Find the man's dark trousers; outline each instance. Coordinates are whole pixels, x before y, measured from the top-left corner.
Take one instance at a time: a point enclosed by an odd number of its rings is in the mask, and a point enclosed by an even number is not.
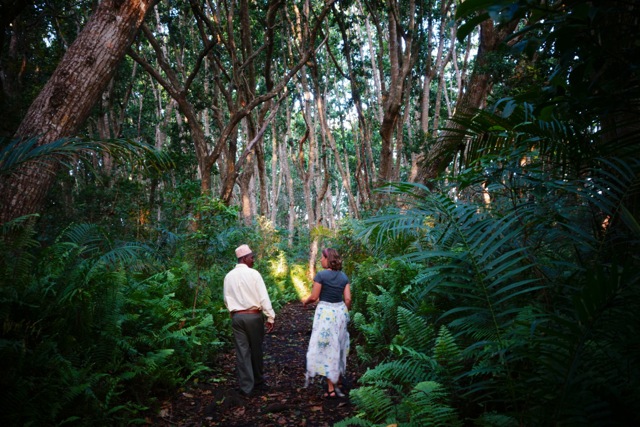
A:
[[[260,312],[259,314],[234,314],[232,318],[232,326],[236,351],[239,387],[245,393],[249,394],[255,386],[258,386],[264,383],[263,372],[263,342],[265,333],[263,316]]]

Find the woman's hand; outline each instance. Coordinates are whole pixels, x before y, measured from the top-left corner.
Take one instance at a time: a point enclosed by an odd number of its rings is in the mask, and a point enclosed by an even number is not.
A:
[[[311,295],[303,301],[303,306],[306,307],[307,305],[312,303],[318,300],[319,298],[322,286],[319,282],[314,282],[312,289]]]

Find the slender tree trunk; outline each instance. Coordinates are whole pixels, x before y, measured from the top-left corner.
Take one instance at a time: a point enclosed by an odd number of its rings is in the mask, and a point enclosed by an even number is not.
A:
[[[446,88],[445,69],[451,58],[450,53],[447,53],[439,64],[438,63],[437,72],[438,82],[437,86],[436,97],[434,105],[434,109],[433,124],[431,132],[435,138],[439,130],[439,125],[441,113],[442,101]],[[441,41],[444,43],[444,40]]]
[[[324,143],[329,145],[334,155],[335,163],[342,180],[342,184],[348,199],[348,203],[351,216],[355,218],[359,217],[354,198],[351,190],[348,186],[348,177],[341,162],[341,157],[336,145],[335,139],[327,121],[326,112],[325,95],[320,90],[320,79],[317,66],[315,63],[312,68],[312,76],[315,90],[316,108],[322,136]],[[327,156],[326,151],[323,156]]]
[[[393,166],[390,177],[392,181],[398,181],[400,178],[400,174],[404,160],[404,146],[405,148],[404,134],[405,126],[409,135],[411,133],[410,128],[411,124],[409,119],[412,111],[411,106],[411,99],[410,94],[413,80],[411,74],[407,78],[407,84],[405,85],[403,99],[404,106],[401,111],[397,123],[395,147],[395,163]]]
[[[238,130],[236,127],[228,139],[227,144],[225,144],[224,159],[224,164],[223,171],[224,169],[223,179],[220,196],[222,201],[227,204],[229,204],[233,195],[233,190],[237,177],[236,164],[237,146],[236,142],[238,135]]]
[[[487,70],[489,69],[489,54],[497,49],[507,36],[513,32],[518,22],[510,23],[499,28],[495,28],[491,20],[487,20],[480,25],[480,43],[473,72],[470,78],[469,84],[461,98],[457,102],[455,115],[467,114],[474,109],[483,107],[490,92],[493,84],[491,77]],[[455,121],[449,119],[444,127],[453,130],[441,133],[425,159],[424,164],[417,179],[419,182],[426,183],[443,172],[453,159],[458,148],[462,146],[464,142],[455,130],[460,128]]]
[[[311,111],[311,100],[309,95],[309,99],[305,99],[304,106],[304,115],[307,127],[306,133],[300,140],[298,144],[297,163],[297,168],[302,180],[304,197],[308,220],[308,224],[311,230],[316,223],[315,212],[313,205],[312,190],[311,185],[315,176],[316,162],[316,140],[313,117]],[[304,77],[305,73],[303,71],[302,75],[301,84],[304,92],[308,93],[308,85]],[[305,152],[304,145],[308,141],[307,158],[305,161]]]
[[[431,86],[434,78],[438,77],[443,67],[444,60],[445,36],[445,30],[449,25],[449,10],[452,4],[451,0],[441,2],[440,16],[441,18],[437,39],[437,49],[435,58],[429,53],[426,63],[422,92],[420,123],[420,127],[423,140],[425,141],[430,132],[429,124],[430,120],[431,98]],[[420,165],[424,160],[424,155],[420,153],[412,154],[412,162],[410,178],[410,182],[416,182],[420,173]],[[427,33],[429,38],[427,44],[427,51],[432,52],[433,43],[431,37],[433,30],[433,16],[431,15],[428,21],[428,26]],[[431,130],[432,133],[436,133],[438,128],[439,112],[437,106],[434,110],[433,124]],[[439,91],[436,91],[436,98],[439,98]]]
[[[313,204],[314,200],[312,194],[312,185],[315,179],[315,175],[317,159],[317,146],[314,120],[311,107],[312,103],[312,95],[310,86],[307,79],[307,68],[306,66],[301,69],[300,76],[300,87],[303,94],[303,114],[307,129],[304,136],[298,142],[297,164],[298,173],[302,179],[304,198],[306,208],[308,228],[311,231],[316,227],[317,223],[316,211]],[[309,275],[311,279],[315,273],[315,261],[317,254],[317,249],[318,245],[317,238],[313,238],[310,244],[308,267]],[[302,13],[297,16],[297,26],[302,39],[308,37],[308,27],[303,23],[307,20],[302,18],[309,16],[308,4],[306,2]],[[308,146],[307,155],[305,160],[304,144],[308,141]]]
[[[280,157],[281,161],[281,166],[286,184],[288,203],[288,220],[287,224],[288,236],[288,247],[292,249],[295,230],[296,215],[295,206],[295,198],[293,178],[291,171],[289,160],[294,157],[288,152],[288,146],[287,142],[290,131],[291,115],[291,109],[290,105],[287,109],[286,116],[285,135],[284,142],[280,145],[281,153]]]
[[[275,124],[271,129],[272,130],[271,137],[272,146],[271,167],[271,198],[271,208],[269,214],[270,222],[275,226],[276,224],[279,201],[280,185],[282,181],[283,174],[281,169],[279,170],[278,166],[280,163],[280,142],[278,138]]]
[[[244,162],[242,173],[240,175],[239,182],[241,202],[241,215],[245,226],[251,225],[253,216],[252,213],[252,204],[251,200],[253,196],[251,189],[251,185],[254,174],[254,165],[256,161],[255,152],[252,150],[247,152],[246,158]],[[256,132],[252,120],[247,116],[244,121],[244,132],[247,142],[253,141],[256,136]],[[249,150],[248,146],[245,150]]]
[[[25,139],[39,136],[38,144],[42,145],[75,134],[85,121],[100,95],[110,80],[141,25],[150,6],[154,4],[153,0],[103,0],[98,4],[97,9],[66,53],[50,79],[30,107],[14,137]],[[57,167],[53,160],[44,164],[40,163],[28,163],[19,172],[0,183],[0,191],[4,199],[0,212],[0,223],[40,210],[55,178]]]
[[[390,78],[389,90],[384,101],[384,115],[380,130],[382,140],[379,167],[379,182],[391,181],[393,174],[394,134],[397,128],[397,123],[400,118],[402,104],[408,77],[413,67],[415,60],[413,53],[413,33],[415,29],[415,0],[410,0],[407,13],[408,27],[401,29],[402,25],[399,21],[400,15],[398,4],[395,0],[387,0],[388,15]]]

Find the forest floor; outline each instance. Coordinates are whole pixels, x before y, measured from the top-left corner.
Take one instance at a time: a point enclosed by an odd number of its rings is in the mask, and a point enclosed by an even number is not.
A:
[[[347,374],[343,379],[342,391],[347,395],[343,398],[324,398],[326,383],[323,377],[315,377],[305,389],[306,353],[311,331],[315,306],[304,307],[300,302],[286,304],[277,314],[274,330],[265,336],[264,347],[265,377],[270,389],[264,392],[255,392],[249,397],[242,396],[237,390],[235,371],[236,360],[234,351],[220,355],[213,372],[208,381],[191,382],[163,404],[159,412],[147,419],[150,425],[163,427],[176,426],[184,427],[191,426],[267,427],[272,426],[329,426],[354,414],[354,408],[349,399],[349,392],[359,377],[354,350],[350,352],[347,364]]]

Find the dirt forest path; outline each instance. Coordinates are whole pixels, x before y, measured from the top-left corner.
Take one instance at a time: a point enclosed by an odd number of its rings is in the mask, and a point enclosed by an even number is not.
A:
[[[265,377],[270,387],[268,391],[245,397],[238,394],[235,373],[235,355],[233,351],[221,355],[208,381],[191,383],[162,405],[162,409],[148,422],[155,426],[227,426],[231,427],[306,426],[332,426],[337,422],[352,415],[355,409],[348,398],[349,392],[357,380],[355,354],[352,347],[347,364],[347,374],[344,379],[342,389],[347,397],[330,399],[323,398],[325,379],[317,377],[304,389],[304,379],[306,364],[306,353],[311,330],[315,306],[305,307],[299,302],[286,304],[277,314],[274,332],[265,336]]]

